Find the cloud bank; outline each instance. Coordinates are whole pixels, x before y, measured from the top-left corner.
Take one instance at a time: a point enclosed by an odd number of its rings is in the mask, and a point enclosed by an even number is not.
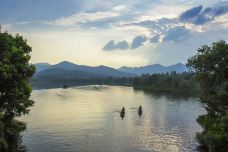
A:
[[[147,41],[147,38],[145,36],[139,35],[140,36],[136,36],[133,40],[132,44],[131,45],[131,49],[135,49],[143,45],[143,43]]]
[[[194,7],[182,13],[179,18],[180,20],[180,21],[192,23],[196,25],[202,25],[208,22],[213,20],[217,17],[227,13],[228,11],[228,6],[216,6],[212,8],[213,7],[209,7],[203,8],[203,7],[201,4],[200,6]]]
[[[103,50],[107,51],[120,50],[125,50],[129,48],[129,46],[128,42],[124,40],[116,43],[115,44],[114,40],[112,40],[108,42],[103,48]]]
[[[186,40],[195,34],[199,32],[206,32],[209,30],[214,30],[215,27],[218,30],[226,28],[227,30],[228,26],[226,17],[220,18],[220,20],[216,19],[221,16],[226,16],[228,13],[228,2],[224,2],[210,7],[205,7],[202,5],[190,8],[173,18],[164,18],[148,20],[132,21],[127,21],[121,24],[122,27],[142,27],[148,30],[150,34],[146,36],[140,35],[134,37],[129,49],[135,49],[139,47],[144,45],[147,39],[149,43],[160,43],[167,42],[178,43]],[[213,21],[216,21],[219,26],[220,21],[222,26],[218,27],[213,25]]]
[[[51,61],[56,62],[62,60],[67,60],[85,64],[103,64],[117,67],[122,64],[134,66],[143,65],[156,62],[167,64],[186,61],[186,58],[191,56],[196,49],[202,45],[211,43],[220,39],[228,40],[228,15],[227,11],[228,5],[228,0],[209,0],[205,1],[187,0],[174,0],[170,1],[164,0],[111,0],[107,1],[97,0],[50,0],[45,3],[41,1],[32,2],[28,0],[12,0],[8,1],[3,1],[0,6],[0,17],[2,30],[7,30],[14,33],[18,32],[25,36],[33,47],[33,53],[32,60],[37,62],[42,61]],[[44,57],[39,55],[46,52]],[[53,58],[53,53],[58,55]],[[97,56],[104,58],[102,61]],[[18,7],[11,7],[16,5]]]

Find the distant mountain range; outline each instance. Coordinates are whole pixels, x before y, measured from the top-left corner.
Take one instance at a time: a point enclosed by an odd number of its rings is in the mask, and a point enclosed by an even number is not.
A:
[[[143,74],[147,73],[151,74],[158,73],[164,73],[174,71],[180,73],[188,71],[188,68],[183,64],[179,63],[174,65],[168,66],[167,67],[159,64],[155,64],[141,67],[128,67],[124,66],[118,69],[116,69],[109,67],[101,65],[102,66],[88,66],[75,64],[67,61],[64,61],[57,64],[53,65],[52,65],[48,63],[39,63],[35,64],[36,70],[34,77],[54,77],[65,78],[84,77],[82,78],[89,77],[132,77]]]
[[[146,65],[148,66],[138,67],[128,67],[124,66],[118,69],[120,71],[131,73],[138,75],[141,75],[147,73],[151,74],[158,73],[165,73],[175,71],[178,73],[182,73],[190,70],[185,66],[185,65],[181,63],[177,63],[177,64],[169,66],[164,66],[160,64]]]
[[[37,71],[34,76],[35,77],[48,77],[46,76],[53,77],[62,77],[66,78],[81,77],[128,77],[135,76],[135,74],[134,74],[123,72],[113,68],[104,66],[103,65],[99,66],[94,66],[96,67],[81,65],[76,64],[66,61],[64,61],[57,64],[53,65],[52,65],[45,63],[41,63],[35,64]]]

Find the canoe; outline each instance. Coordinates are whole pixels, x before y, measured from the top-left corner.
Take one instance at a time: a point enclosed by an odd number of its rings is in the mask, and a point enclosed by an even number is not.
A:
[[[61,88],[66,89],[69,87],[67,85],[62,85],[64,86]]]
[[[138,114],[141,115],[142,115],[142,109],[138,109]]]
[[[123,111],[121,111],[120,114],[121,117],[124,117],[125,116],[125,112]]]

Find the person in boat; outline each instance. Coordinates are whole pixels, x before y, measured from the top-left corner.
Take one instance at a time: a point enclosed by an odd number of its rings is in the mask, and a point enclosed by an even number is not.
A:
[[[141,115],[142,113],[142,106],[140,104],[140,107],[138,109],[138,114]]]
[[[121,111],[121,113],[125,113],[125,108],[123,107]]]
[[[125,108],[123,107],[120,112],[120,118],[121,116],[122,120],[125,115]]]

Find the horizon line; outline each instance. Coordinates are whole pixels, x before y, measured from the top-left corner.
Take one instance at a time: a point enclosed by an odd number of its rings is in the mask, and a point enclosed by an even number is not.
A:
[[[154,65],[160,65],[164,67],[167,67],[179,64],[185,65],[186,67],[186,64],[184,63],[179,62],[168,65],[164,65],[159,63],[149,64],[142,66],[128,66],[124,65],[120,67],[116,68],[111,66],[101,65],[103,64],[99,65],[93,65],[95,66],[83,64],[79,64],[72,62],[64,60],[64,61],[59,62],[57,63],[51,64],[47,62],[44,62],[30,63],[34,65],[37,64],[49,64],[50,66],[59,64],[65,62],[66,62],[77,65],[84,66],[97,67],[101,66],[110,67],[116,69],[118,69],[124,67],[137,68],[149,66]]]

